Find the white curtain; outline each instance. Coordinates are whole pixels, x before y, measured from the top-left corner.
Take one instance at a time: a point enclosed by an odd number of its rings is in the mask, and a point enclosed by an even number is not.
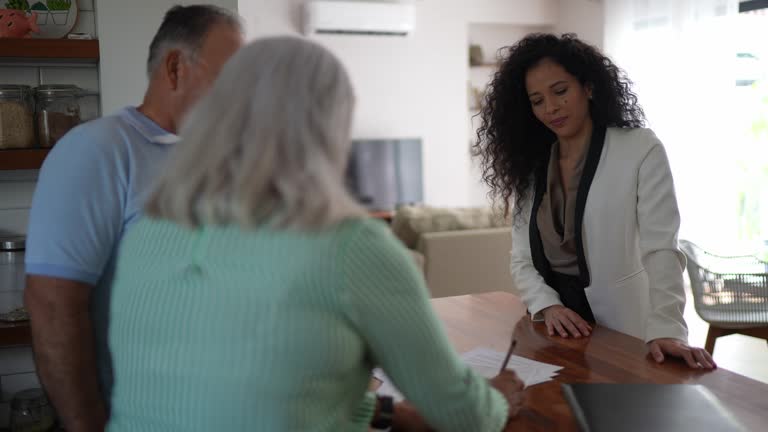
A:
[[[605,48],[608,55],[629,74],[649,121],[649,125],[664,143],[671,161],[682,218],[681,236],[705,244],[732,244],[741,234],[740,218],[738,209],[743,198],[739,192],[743,179],[733,171],[741,161],[740,146],[745,142],[744,131],[740,123],[739,95],[735,93],[735,72],[738,49],[738,0],[605,0],[606,23]]]

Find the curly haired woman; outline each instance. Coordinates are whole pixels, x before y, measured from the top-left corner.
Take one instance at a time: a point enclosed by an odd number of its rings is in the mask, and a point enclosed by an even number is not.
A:
[[[550,335],[575,338],[590,336],[594,322],[645,340],[654,359],[662,363],[666,356],[683,358],[690,367],[707,369],[717,367],[708,352],[687,346],[687,327],[683,317],[685,302],[683,279],[685,260],[676,243],[680,220],[669,163],[663,146],[651,130],[643,128],[645,117],[626,75],[605,55],[572,35],[531,34],[509,48],[490,86],[481,115],[481,125],[475,150],[481,158],[484,178],[496,200],[501,201],[507,214],[514,199],[511,265],[512,276],[534,320],[544,320]]]

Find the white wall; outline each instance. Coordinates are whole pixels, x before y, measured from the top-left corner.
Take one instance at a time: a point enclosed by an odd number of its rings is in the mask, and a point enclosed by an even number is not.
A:
[[[468,43],[468,27],[470,22],[502,23],[529,25],[552,25],[557,17],[557,0],[419,0],[414,3],[416,7],[416,32],[407,38],[367,36],[319,36],[315,39],[337,54],[349,70],[356,89],[358,103],[353,135],[358,138],[393,137],[421,137],[423,141],[425,199],[428,204],[443,206],[461,206],[469,204],[471,179],[467,117]],[[302,0],[240,0],[238,6],[246,21],[250,37],[299,32]]]
[[[558,33],[576,33],[579,38],[602,49],[604,45],[605,23],[603,2],[608,0],[559,0],[558,15],[558,20],[555,30]]]
[[[481,46],[483,53],[483,66],[469,66],[469,85],[478,90],[484,94],[497,69],[495,65],[499,60],[500,50],[514,44],[528,34],[535,32],[553,32],[553,26],[541,25],[529,25],[498,23],[470,23],[468,38],[470,44]],[[482,179],[482,173],[479,160],[474,158],[471,162],[469,177],[469,205],[477,207],[493,204],[489,198],[489,188]],[[476,115],[479,110],[475,107],[468,111],[469,119],[468,139],[472,143],[476,143],[476,131],[481,125],[481,119]]]
[[[134,0],[130,1],[108,0],[99,0],[96,9],[97,26],[100,30],[100,61],[102,104],[102,113],[107,114],[128,105],[138,105],[141,101],[147,86],[146,65],[149,45],[161,22],[166,11],[174,5],[205,3],[218,5],[234,11],[237,11],[237,0]]]

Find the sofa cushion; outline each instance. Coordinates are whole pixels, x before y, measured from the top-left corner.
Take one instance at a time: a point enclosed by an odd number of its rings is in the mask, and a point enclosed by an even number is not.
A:
[[[397,210],[393,219],[391,227],[395,235],[411,249],[416,248],[420,236],[424,233],[504,227],[510,226],[510,222],[494,212],[492,208],[485,207],[473,208],[440,208],[425,206],[404,206]]]

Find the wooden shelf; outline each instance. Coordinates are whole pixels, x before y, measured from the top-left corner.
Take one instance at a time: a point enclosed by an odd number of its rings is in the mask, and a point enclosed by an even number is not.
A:
[[[51,149],[13,149],[11,150],[0,150],[0,170],[22,170],[39,169]]]
[[[96,63],[99,59],[99,40],[94,40],[48,39],[41,39],[27,38],[23,39],[13,38],[0,38],[0,58],[23,59],[70,60],[83,61]]]
[[[82,40],[68,39],[0,38],[0,63],[6,61],[17,61],[72,62],[99,63],[99,40]],[[20,170],[39,169],[51,149],[14,149],[12,150],[0,150],[0,170]]]
[[[31,345],[31,333],[29,321],[17,323],[10,323],[0,322],[0,348],[5,347],[19,345]]]

